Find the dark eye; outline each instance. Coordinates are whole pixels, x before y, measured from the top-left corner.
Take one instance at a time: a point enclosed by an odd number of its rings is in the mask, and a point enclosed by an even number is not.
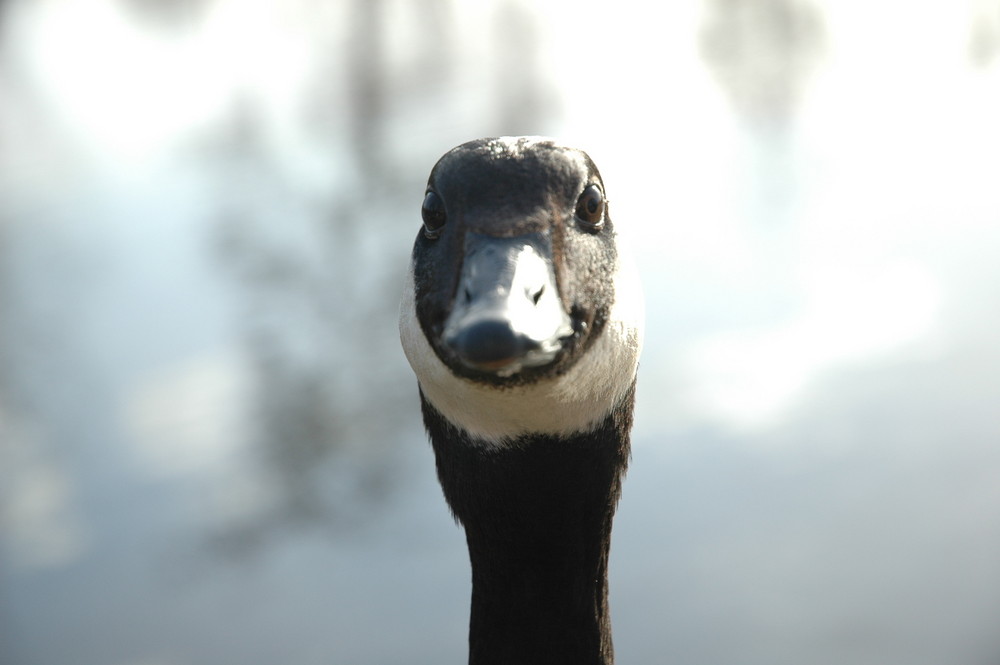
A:
[[[602,227],[604,222],[605,202],[603,194],[598,186],[593,184],[586,187],[580,196],[577,203],[575,214],[577,218],[583,227],[589,230],[598,230]]]
[[[446,222],[446,212],[443,200],[434,191],[428,191],[425,196],[422,206],[421,212],[424,225],[424,233],[427,238],[433,239],[438,237]]]

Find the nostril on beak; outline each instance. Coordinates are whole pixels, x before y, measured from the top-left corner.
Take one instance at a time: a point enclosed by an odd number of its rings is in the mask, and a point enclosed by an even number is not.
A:
[[[544,291],[544,284],[533,294],[531,295],[531,299],[533,304],[537,305]]]

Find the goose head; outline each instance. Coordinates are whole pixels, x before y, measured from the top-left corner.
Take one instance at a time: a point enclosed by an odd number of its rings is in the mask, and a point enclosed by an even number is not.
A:
[[[502,137],[467,142],[447,152],[431,170],[421,208],[422,223],[416,237],[401,307],[400,328],[404,351],[418,379],[423,399],[459,429],[487,443],[504,443],[528,433],[569,434],[588,430],[604,419],[629,390],[634,380],[641,343],[642,306],[637,278],[619,245],[601,175],[587,153],[539,137]]]

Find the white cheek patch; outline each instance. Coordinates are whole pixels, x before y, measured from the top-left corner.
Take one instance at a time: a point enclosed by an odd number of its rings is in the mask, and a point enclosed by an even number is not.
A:
[[[456,376],[438,357],[425,337],[416,314],[415,289],[412,263],[406,278],[400,310],[400,336],[405,355],[417,377],[425,397],[448,421],[489,446],[501,446],[519,436],[530,433],[565,435],[590,431],[602,421],[621,400],[635,379],[642,342],[643,300],[637,272],[632,264],[620,261],[614,276],[615,298],[608,320],[600,336],[565,374],[514,387],[497,387]]]

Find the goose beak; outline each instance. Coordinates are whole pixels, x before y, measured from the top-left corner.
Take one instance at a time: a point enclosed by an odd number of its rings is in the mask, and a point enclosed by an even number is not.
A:
[[[551,363],[563,346],[563,340],[573,334],[570,318],[564,309],[558,292],[548,239],[539,233],[509,238],[499,238],[477,233],[468,233],[465,240],[465,257],[451,312],[446,321],[442,336],[445,347],[468,369],[508,377],[527,367],[537,367]]]

